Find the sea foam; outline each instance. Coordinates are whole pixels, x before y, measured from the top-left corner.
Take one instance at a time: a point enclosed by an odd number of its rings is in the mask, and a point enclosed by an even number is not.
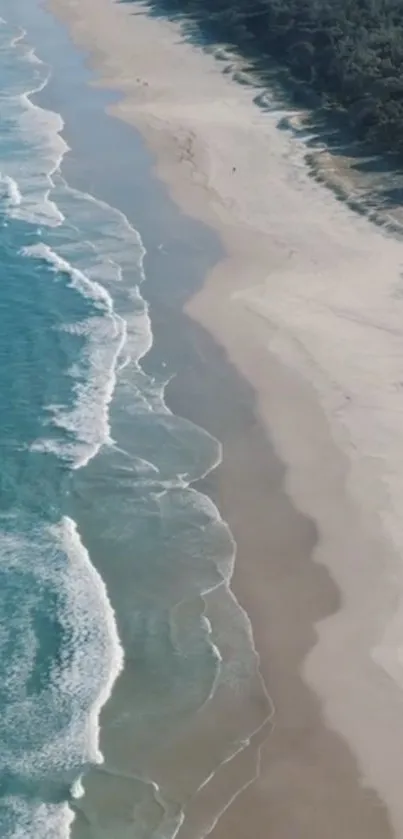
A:
[[[97,282],[89,279],[83,272],[75,268],[47,245],[41,241],[40,243],[22,248],[21,253],[25,256],[44,261],[49,265],[54,272],[67,276],[71,285],[91,300],[97,305],[102,304],[102,308],[111,313],[113,310],[113,302],[111,297],[104,287]]]
[[[17,532],[1,531],[2,558],[0,574],[5,574],[2,590],[6,599],[1,614],[6,614],[14,600],[8,586],[18,593],[11,620],[1,625],[0,646],[7,645],[2,683],[7,690],[7,705],[2,710],[2,729],[5,725],[0,761],[4,772],[16,777],[22,793],[27,785],[46,799],[52,796],[51,785],[61,784],[67,782],[72,794],[80,791],[80,776],[89,764],[103,760],[98,745],[98,716],[124,661],[114,617],[104,585],[80,539],[75,523],[66,516],[53,526],[23,521],[20,516],[13,521]],[[73,435],[64,448],[60,439],[38,440],[30,446],[32,452],[48,451],[68,455],[75,469],[84,465],[109,438],[108,407],[115,386],[117,361],[126,337],[125,320],[115,313],[111,296],[103,285],[59,254],[49,234],[63,224],[65,217],[51,196],[53,179],[68,148],[61,136],[64,124],[60,115],[34,105],[30,98],[47,86],[49,70],[26,44],[24,30],[11,37],[3,29],[0,38],[3,54],[16,70],[8,88],[0,89],[2,115],[7,130],[0,143],[0,200],[6,219],[42,228],[44,240],[22,247],[20,255],[48,266],[55,278],[65,282],[93,307],[92,315],[74,327],[86,339],[82,358],[70,371],[74,405],[47,406],[55,424]],[[28,805],[23,794],[3,798],[8,837],[68,837],[72,814],[67,804]],[[50,677],[37,695],[29,686],[39,659],[45,657],[48,633],[39,637],[35,621],[47,612],[57,621],[63,637],[59,660],[51,656]],[[11,632],[14,639],[14,661],[9,660]],[[57,602],[57,615],[52,611]]]
[[[12,179],[19,193],[24,195],[24,201],[10,201],[10,215],[15,218],[38,224],[57,227],[63,220],[63,216],[55,203],[49,197],[53,185],[52,176],[58,169],[69,146],[61,136],[65,124],[59,114],[44,109],[33,103],[32,98],[46,87],[49,79],[49,70],[36,54],[25,42],[26,34],[23,29],[10,38],[7,27],[3,26],[0,30],[0,45],[3,49],[2,59],[20,71],[6,74],[7,83],[5,87],[0,86],[0,97],[3,121],[9,131],[13,130],[13,144],[10,145],[4,132],[0,143],[0,166],[8,180]],[[12,197],[17,195],[14,188]]]
[[[148,308],[139,291],[144,277],[143,260],[145,251],[139,236],[124,215],[92,197],[70,189],[61,178],[58,167],[68,147],[61,135],[64,123],[60,116],[33,106],[30,96],[47,84],[46,68],[31,60],[31,65],[43,70],[45,76],[26,88],[32,93],[17,94],[10,105],[10,121],[25,143],[31,143],[33,154],[28,167],[16,176],[15,161],[3,172],[17,184],[21,201],[13,205],[11,188],[4,198],[9,217],[41,226],[40,241],[23,247],[21,255],[51,269],[50,281],[66,283],[94,307],[88,318],[62,327],[85,339],[82,355],[68,371],[73,383],[73,404],[48,404],[47,409],[53,425],[67,432],[66,438],[45,435],[31,444],[31,453],[46,452],[67,458],[76,469],[86,465],[103,445],[113,445],[109,423],[109,406],[120,374],[125,374],[132,401],[129,407],[135,416],[140,401],[149,421],[146,433],[155,433],[155,441],[172,444],[173,454],[161,459],[166,474],[155,495],[165,527],[177,515],[186,523],[185,533],[189,535],[189,557],[184,550],[191,596],[207,594],[223,583],[229,585],[233,564],[235,547],[216,507],[201,494],[185,489],[190,482],[206,474],[221,461],[221,446],[212,436],[173,416],[164,402],[165,383],[157,385],[141,370],[139,362],[153,343]],[[37,753],[33,777],[40,767],[52,767],[57,759],[58,770],[67,775],[70,792],[82,792],[79,781],[88,764],[100,761],[98,720],[100,709],[109,696],[123,659],[114,617],[103,582],[92,565],[72,519],[64,517],[47,532],[58,544],[56,564],[65,602],[58,615],[66,636],[71,635],[71,646],[57,673],[52,698],[68,708],[72,701],[87,712],[65,715],[66,724]],[[223,662],[209,619],[203,615],[194,635],[213,662],[215,676],[210,690],[205,693],[207,703],[212,702]],[[139,462],[151,481],[161,474],[156,464],[128,455],[127,462]],[[213,538],[208,573],[202,567],[200,546],[210,534]],[[221,561],[214,554],[217,534],[222,548]],[[174,836],[183,817],[182,812],[167,835]],[[257,660],[252,638],[247,633],[253,664]],[[68,767],[59,765],[67,742]],[[133,398],[133,377],[138,386],[139,398]],[[189,558],[194,561],[195,579],[191,578]],[[20,38],[13,43],[16,52],[24,45]],[[33,636],[31,651],[27,650],[31,661],[36,641]],[[188,633],[188,656],[193,653]],[[48,562],[53,549],[47,542]],[[96,662],[88,675],[88,662]],[[95,685],[87,675],[99,678]],[[242,623],[245,616],[241,611],[238,616]]]
[[[9,207],[17,207],[21,204],[22,198],[18,183],[11,177],[7,175],[3,177],[0,173],[0,191],[3,186],[3,195]]]

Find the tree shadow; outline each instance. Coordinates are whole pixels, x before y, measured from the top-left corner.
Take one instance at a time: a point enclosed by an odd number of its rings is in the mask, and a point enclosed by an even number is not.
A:
[[[311,88],[307,82],[296,79],[287,67],[278,63],[271,55],[259,53],[252,38],[240,44],[232,36],[231,27],[222,22],[213,21],[207,10],[205,15],[198,14],[194,7],[191,11],[183,10],[181,0],[115,0],[119,3],[132,4],[134,15],[147,13],[151,17],[172,21],[181,24],[181,40],[204,50],[222,64],[222,72],[232,77],[238,84],[256,89],[255,104],[264,112],[278,114],[278,128],[291,134],[304,143],[307,151],[306,162],[312,177],[329,187],[338,199],[347,203],[353,209],[383,227],[391,228],[390,218],[387,222],[381,217],[382,211],[403,206],[403,160],[397,154],[381,151],[358,137],[349,123],[346,111]],[[348,172],[353,182],[343,188],[340,183],[336,186],[321,167],[321,155],[324,151],[340,161],[345,178]],[[392,232],[403,235],[403,229],[398,221]]]

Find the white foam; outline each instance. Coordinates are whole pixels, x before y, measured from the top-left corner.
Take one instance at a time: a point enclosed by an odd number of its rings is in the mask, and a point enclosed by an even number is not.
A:
[[[75,268],[68,262],[60,256],[45,243],[41,242],[40,243],[22,248],[21,254],[27,257],[45,261],[52,269],[56,273],[58,272],[69,277],[71,286],[77,289],[85,297],[92,300],[97,304],[102,303],[104,308],[111,314],[113,311],[113,302],[111,297],[104,287],[94,280],[89,279],[83,272]]]
[[[144,279],[143,262],[145,251],[138,233],[129,223],[124,215],[106,204],[67,187],[63,179],[57,176],[57,194],[65,203],[69,221],[69,230],[77,231],[79,246],[74,242],[63,243],[58,253],[43,241],[23,249],[22,253],[27,257],[45,260],[55,273],[62,273],[68,277],[71,285],[94,302],[104,302],[110,321],[94,318],[60,327],[72,334],[86,335],[87,341],[81,364],[70,370],[72,377],[77,379],[75,386],[76,403],[74,409],[58,405],[48,406],[55,425],[74,434],[79,445],[46,439],[33,443],[33,450],[50,451],[74,460],[76,467],[84,466],[102,445],[112,443],[108,415],[108,406],[113,395],[117,377],[130,363],[135,367],[153,343],[148,307],[139,293],[138,282]],[[124,320],[114,312],[112,295],[120,283],[123,269],[127,281],[132,275],[135,283],[127,292],[127,314]],[[70,216],[74,221],[74,227],[70,221]],[[102,276],[102,284],[97,280]]]
[[[21,797],[5,796],[2,800],[3,819],[8,816],[9,821],[13,821],[14,826],[2,833],[2,839],[57,839],[69,839],[71,826],[74,819],[74,814],[67,803],[60,804],[30,803],[24,801]]]
[[[45,88],[49,78],[49,70],[36,54],[25,42],[26,34],[25,30],[21,30],[7,43],[2,45],[2,50],[10,51],[16,68],[21,69],[21,81],[18,77],[10,80],[8,87],[1,91],[2,116],[8,131],[14,130],[13,142],[8,144],[4,158],[0,160],[0,167],[3,171],[3,175],[8,176],[21,185],[23,200],[9,207],[9,212],[12,217],[24,220],[34,224],[43,224],[50,227],[58,226],[63,220],[63,216],[57,206],[49,197],[54,184],[52,179],[69,147],[61,136],[65,124],[60,115],[34,104],[30,98]],[[26,88],[21,91],[21,84]]]
[[[110,330],[106,333],[105,327],[108,322],[104,319],[90,319],[91,333],[88,339],[86,352],[82,357],[82,365],[85,365],[85,381],[79,381],[74,385],[75,403],[73,407],[68,409],[61,406],[49,406],[48,410],[52,413],[54,424],[74,434],[76,441],[70,446],[65,444],[74,464],[74,468],[81,468],[95,455],[102,445],[112,444],[110,429],[108,407],[112,399],[116,384],[117,361],[120,355],[126,339],[126,323],[115,315],[119,330],[115,337],[110,335]],[[82,368],[70,370],[73,378],[83,379]]]
[[[102,277],[102,283],[113,295],[124,274],[127,290],[126,295],[125,318],[128,326],[127,331],[126,356],[130,357],[133,364],[139,363],[152,346],[152,331],[147,302],[141,296],[140,287],[144,280],[144,258],[146,252],[139,233],[130,223],[125,215],[120,211],[86,193],[82,193],[68,186],[61,176],[57,175],[55,192],[59,206],[61,203],[66,213],[74,219],[74,225],[87,246],[99,257],[93,269],[86,267],[86,272],[89,277]]]
[[[73,229],[77,231],[77,238],[81,243],[81,251],[72,243],[64,244],[59,254],[43,241],[22,250],[24,256],[45,261],[56,274],[60,273],[68,277],[70,285],[105,310],[110,320],[91,317],[86,321],[60,327],[74,334],[86,335],[87,341],[81,364],[70,370],[71,374],[77,381],[74,387],[76,399],[74,408],[58,405],[48,406],[55,425],[74,434],[77,443],[51,440],[39,440],[34,442],[32,449],[52,452],[73,460],[77,469],[86,464],[102,445],[111,443],[108,409],[115,388],[117,372],[127,366],[129,358],[135,364],[147,352],[152,342],[151,329],[147,307],[140,295],[137,287],[131,290],[129,298],[136,312],[129,320],[129,343],[126,321],[115,313],[111,293],[96,279],[100,274],[111,289],[119,282],[122,268],[116,261],[122,249],[122,263],[133,272],[133,251],[136,257],[136,268],[138,275],[143,276],[142,260],[145,252],[138,233],[128,223],[125,217],[105,204],[99,204],[89,196],[82,197],[78,191],[69,190],[69,198],[75,224]],[[87,269],[76,268],[65,256],[66,252],[73,259]],[[99,230],[99,240],[81,239],[82,235],[97,235]],[[58,177],[58,186],[65,190],[64,180]],[[125,363],[120,366],[123,349]],[[110,266],[110,270],[105,271],[105,266]]]
[[[10,39],[9,46],[12,47],[16,47],[20,42],[24,40],[27,34],[26,30],[22,28],[20,28],[17,34]]]
[[[1,772],[10,771],[28,779],[47,777],[66,777],[66,772],[73,772],[72,782],[78,778],[77,772],[87,763],[102,761],[98,745],[98,713],[109,695],[115,679],[122,666],[123,656],[118,637],[113,611],[108,599],[105,586],[81,542],[74,522],[65,516],[57,525],[45,527],[40,523],[26,523],[19,517],[20,535],[1,530],[1,563],[3,614],[12,609],[8,623],[2,623],[0,649],[7,649],[7,656],[2,659],[2,688],[7,691],[7,704],[2,709],[0,728],[3,732],[0,759]],[[56,597],[59,621],[70,644],[53,663],[48,679],[39,692],[28,690],[40,640],[36,634],[35,613],[44,611],[48,597]],[[18,731],[18,744],[10,735]]]
[[[0,172],[0,185],[4,185],[5,198],[9,206],[13,207],[17,207],[21,204],[22,198],[18,183],[13,178],[8,175],[3,176]]]
[[[144,265],[144,259],[146,251],[139,233],[131,224],[123,212],[101,200],[85,192],[80,191],[70,186],[58,172],[54,180],[56,194],[60,203],[65,205],[66,197],[69,203],[74,205],[74,224],[77,230],[88,239],[88,244],[94,248],[97,252],[115,263],[128,276],[135,274],[136,279],[133,285],[133,292],[145,280]],[[144,303],[138,291],[140,301]]]
[[[90,383],[86,386],[81,383],[76,385],[77,406],[75,411],[67,410],[62,406],[51,406],[55,424],[69,431],[78,431],[81,442],[85,443],[77,464],[83,466],[103,442],[110,442],[107,408],[116,382],[116,367],[127,329],[114,313],[112,297],[97,278],[105,282],[121,277],[122,270],[133,270],[134,263],[138,274],[136,282],[144,280],[143,262],[144,248],[139,235],[123,214],[90,196],[69,188],[60,175],[59,166],[68,147],[61,135],[65,123],[60,115],[34,105],[30,97],[44,88],[48,82],[49,72],[33,50],[24,42],[25,34],[21,29],[9,44],[19,55],[20,60],[43,68],[42,77],[19,96],[6,97],[3,103],[9,118],[22,138],[27,138],[33,153],[22,158],[17,151],[15,162],[7,156],[7,170],[3,176],[9,213],[12,217],[27,220],[45,227],[62,224],[65,216],[49,195],[57,180],[58,191],[75,199],[73,222],[69,221],[70,229],[76,229],[79,238],[89,230],[86,244],[103,257],[92,269],[80,270],[44,242],[25,248],[23,255],[45,260],[55,272],[61,272],[70,278],[71,285],[96,303],[104,303],[107,310],[115,319],[120,337],[118,345],[102,353],[109,379],[101,383],[99,378],[102,352],[93,339],[91,348],[95,358],[90,365]],[[123,370],[130,360],[136,362],[150,349],[152,338],[147,306],[134,288],[132,300],[134,310],[130,333],[130,345],[126,349]],[[62,453],[63,448],[53,440],[35,441],[33,448]],[[96,422],[89,422],[92,398],[97,410]],[[67,454],[73,453],[70,445]],[[85,421],[89,427],[85,433]],[[14,176],[18,170],[18,181]],[[82,323],[75,328],[82,329]]]
[[[82,780],[81,775],[78,779],[73,782],[70,793],[73,799],[79,799],[83,797],[85,793],[85,791]]]
[[[72,434],[72,440],[39,439],[30,446],[32,451],[49,452],[68,459],[74,468],[82,468],[97,453],[102,445],[112,444],[110,429],[108,407],[112,399],[116,383],[117,363],[126,339],[126,326],[123,320],[114,314],[102,317],[93,317],[75,327],[78,333],[86,336],[86,348],[81,354],[80,361],[69,370],[73,383],[74,400],[72,406],[60,405],[48,405],[47,409],[51,417],[52,424]]]
[[[76,628],[76,658],[72,685],[79,691],[84,673],[88,672],[88,652],[84,647],[81,636],[82,632],[88,637],[92,616],[97,615],[102,611],[102,654],[98,663],[98,678],[102,673],[102,682],[98,694],[91,707],[88,719],[88,746],[91,759],[102,763],[103,758],[99,750],[99,714],[110,695],[114,683],[123,666],[123,651],[119,641],[114,612],[110,603],[105,585],[99,573],[92,564],[88,553],[81,542],[75,521],[65,516],[60,525],[53,529],[59,538],[69,560],[68,577],[69,608],[66,617],[68,624]],[[66,690],[70,690],[72,674],[66,670],[64,676]],[[99,645],[100,627],[97,631]]]

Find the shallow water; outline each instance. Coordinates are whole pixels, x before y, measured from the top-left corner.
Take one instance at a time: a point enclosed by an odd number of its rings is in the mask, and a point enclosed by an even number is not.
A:
[[[220,463],[221,444],[194,424],[173,416],[165,405],[163,368],[145,374],[140,362],[152,345],[152,327],[143,292],[145,250],[140,234],[120,211],[67,183],[60,168],[68,147],[62,136],[63,117],[36,104],[35,94],[47,87],[53,68],[42,61],[38,32],[58,38],[73,67],[77,57],[58,28],[36,3],[21,2],[17,9],[0,0],[0,250],[1,256],[0,329],[0,453],[2,458],[0,508],[0,626],[1,670],[0,757],[1,765],[0,834],[5,837],[66,837],[70,831],[74,800],[87,788],[77,825],[80,835],[100,835],[99,812],[106,782],[111,799],[129,783],[132,812],[130,822],[139,837],[173,836],[182,820],[184,803],[206,779],[202,760],[191,778],[171,790],[169,800],[152,775],[211,704],[213,716],[218,688],[240,689],[259,675],[248,619],[227,591],[234,559],[234,541],[212,502],[188,486]],[[246,720],[232,722],[209,764],[208,774],[246,744],[251,731]],[[203,594],[221,588],[228,621],[218,632],[206,617]],[[105,736],[99,740],[99,716],[126,658],[116,689],[116,701],[105,707]],[[218,646],[233,632],[232,654],[224,660]],[[106,758],[105,773],[86,772]],[[108,828],[118,837],[121,828],[114,822]]]

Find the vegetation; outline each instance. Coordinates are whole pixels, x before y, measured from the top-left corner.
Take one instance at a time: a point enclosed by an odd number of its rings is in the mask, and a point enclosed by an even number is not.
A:
[[[303,82],[318,94],[323,104],[343,111],[359,137],[379,147],[403,154],[403,0],[164,0],[165,8],[188,16],[215,37],[232,42],[245,57],[258,56],[260,61],[272,57],[290,69],[293,77]]]

